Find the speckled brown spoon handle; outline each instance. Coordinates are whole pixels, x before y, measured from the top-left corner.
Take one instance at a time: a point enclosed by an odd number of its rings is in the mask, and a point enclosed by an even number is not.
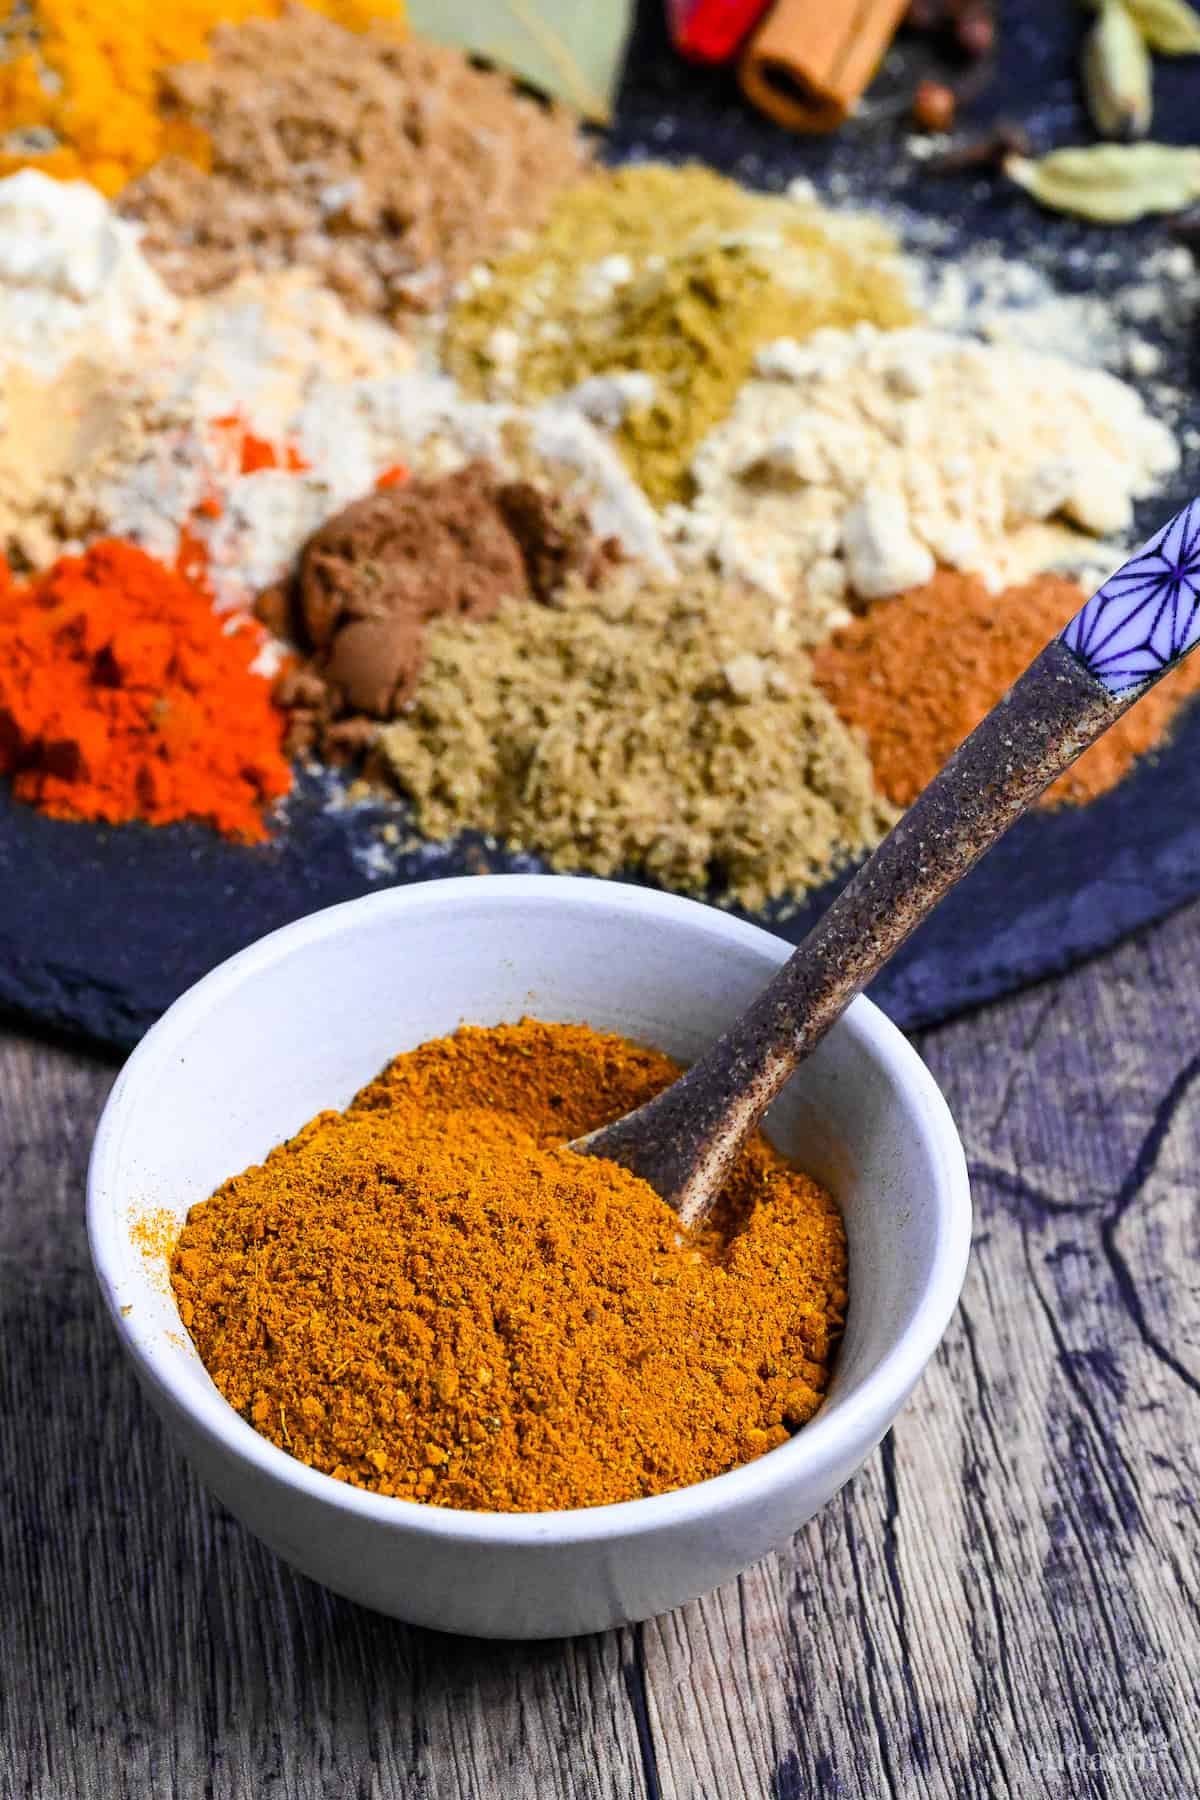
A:
[[[1090,599],[1057,639],[1053,640],[956,752],[836,899],[763,993],[681,1079],[648,1104],[581,1141],[576,1148],[617,1161],[644,1178],[691,1225],[703,1219],[722,1187],[742,1144],[791,1073],[904,941],[976,861],[1076,758],[1200,640],[1200,502],[1198,498],[1169,522]]]

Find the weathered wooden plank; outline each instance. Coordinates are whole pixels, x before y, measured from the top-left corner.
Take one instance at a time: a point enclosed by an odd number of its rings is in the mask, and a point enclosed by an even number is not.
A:
[[[978,1215],[975,1253],[961,1312],[917,1398],[880,1454],[785,1553],[722,1593],[648,1629],[648,1676],[656,1728],[678,1751],[663,1793],[686,1800],[710,1794],[896,1796],[1051,1792],[1184,1795],[1200,1791],[1200,1749],[1193,1728],[1198,1604],[1194,1572],[1200,1372],[1196,1165],[1200,1152],[1200,912],[1192,908],[1147,938],[1057,984],[928,1035],[923,1047],[960,1120],[972,1162]],[[729,1702],[732,1685],[757,1689],[755,1708]]]
[[[140,1401],[93,1294],[80,1213],[88,1137],[112,1073],[81,1056],[10,1037],[0,1042],[0,1710],[0,1791],[4,1796],[312,1800],[329,1795],[442,1799],[789,1800],[817,1792],[862,1800],[1041,1793],[1184,1796],[1200,1791],[1200,1746],[1192,1727],[1200,1621],[1194,1572],[1200,1391],[1200,1289],[1196,1176],[1200,1131],[1200,907],[1100,963],[926,1038],[924,1048],[961,1122],[975,1176],[978,1239],[963,1307],[919,1395],[888,1442],[833,1506],[738,1584],[644,1628],[566,1645],[486,1646],[413,1631],[337,1600],[280,1565],[201,1493]]]
[[[628,1800],[645,1792],[633,1701],[639,1702],[632,1633],[549,1646],[493,1646],[417,1632],[337,1599],[280,1564],[202,1493],[141,1400],[93,1291],[82,1219],[83,1178],[92,1126],[113,1075],[83,1057],[10,1039],[0,1041],[0,1116],[5,1174],[0,1206],[0,1794],[43,1800],[141,1800],[166,1794],[186,1800],[324,1800],[328,1796],[530,1800],[548,1793],[584,1800]]]

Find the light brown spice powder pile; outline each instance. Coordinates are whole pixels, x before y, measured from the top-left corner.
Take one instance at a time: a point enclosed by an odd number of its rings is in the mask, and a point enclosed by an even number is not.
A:
[[[476,260],[543,222],[554,196],[579,176],[590,158],[568,112],[518,95],[507,78],[473,68],[460,52],[421,40],[401,41],[384,25],[356,35],[296,5],[279,20],[252,20],[214,32],[210,60],[178,67],[164,77],[164,104],[203,129],[212,144],[211,174],[179,158],[166,158],[125,191],[122,210],[148,223],[143,248],[177,292],[209,291],[250,267],[309,266],[352,304],[390,317],[435,305]]]
[[[554,607],[507,600],[486,624],[440,620],[428,632],[426,668],[407,716],[384,732],[381,742],[393,774],[415,799],[419,829],[436,839],[473,826],[540,853],[555,867],[611,874],[636,865],[670,886],[698,893],[714,885],[747,909],[808,888],[881,836],[893,816],[876,791],[863,747],[813,683],[806,655],[795,647],[789,610],[704,574],[683,589],[651,584],[638,572],[623,570],[597,592],[570,585]]]

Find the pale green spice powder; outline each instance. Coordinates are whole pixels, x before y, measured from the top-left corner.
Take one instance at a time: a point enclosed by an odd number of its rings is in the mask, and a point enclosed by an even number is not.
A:
[[[703,892],[714,882],[727,898],[753,910],[819,883],[848,858],[876,843],[896,816],[876,791],[864,747],[812,683],[807,657],[794,644],[786,609],[711,576],[697,576],[685,589],[647,585],[643,574],[625,570],[598,593],[575,587],[555,607],[510,600],[485,624],[439,621],[429,631],[425,672],[407,715],[382,733],[382,750],[398,783],[412,796],[421,832],[441,839],[469,826],[543,855],[554,868],[610,874],[637,867],[677,890]]]

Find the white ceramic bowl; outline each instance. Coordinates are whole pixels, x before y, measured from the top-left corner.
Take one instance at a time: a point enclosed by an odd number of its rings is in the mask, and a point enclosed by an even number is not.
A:
[[[969,1249],[970,1205],[964,1155],[946,1104],[918,1056],[879,1010],[860,999],[784,1091],[767,1120],[772,1139],[835,1192],[849,1237],[849,1319],[833,1382],[821,1413],[792,1440],[752,1464],[676,1493],[591,1509],[528,1515],[458,1512],[372,1495],[307,1468],[257,1434],[218,1394],[184,1332],[165,1277],[165,1262],[142,1251],[130,1226],[162,1207],[176,1217],[324,1108],[342,1105],[396,1053],[469,1022],[490,1024],[529,1015],[616,1030],[690,1061],[747,1003],[789,953],[772,935],[696,903],[629,886],[565,878],[510,876],[460,879],[389,891],[316,914],[263,939],[196,984],[148,1034],[120,1074],[98,1128],[88,1179],[89,1232],[95,1267],[113,1322],[151,1401],[210,1488],[254,1533],[303,1572],[361,1603],[425,1626],[485,1636],[538,1638],[594,1631],[663,1612],[730,1578],[789,1536],[841,1487],[887,1431],[938,1344],[957,1301]]]

